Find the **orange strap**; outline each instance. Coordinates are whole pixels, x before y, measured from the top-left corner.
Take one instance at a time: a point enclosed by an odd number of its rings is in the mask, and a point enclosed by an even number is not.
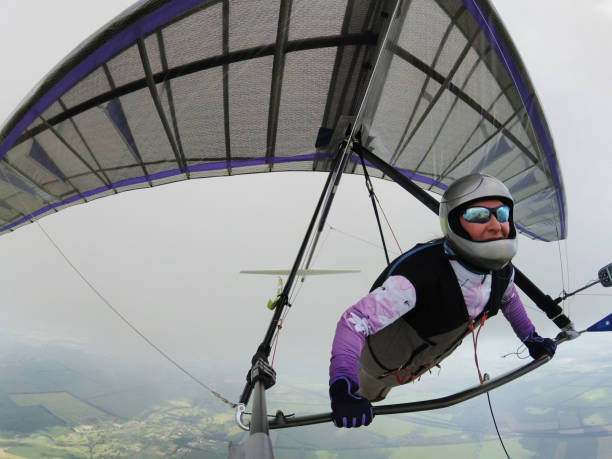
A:
[[[477,342],[480,331],[484,325],[487,318],[486,311],[482,317],[480,326],[477,333],[474,333],[474,327],[471,317],[470,319],[468,327],[470,330],[472,335],[474,347],[474,352],[475,362],[480,382],[482,384],[484,383],[484,379],[481,373],[479,366],[477,354]]]

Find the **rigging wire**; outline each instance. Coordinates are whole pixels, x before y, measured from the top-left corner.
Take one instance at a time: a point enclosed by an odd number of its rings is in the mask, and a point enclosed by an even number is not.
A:
[[[535,312],[543,316],[546,316],[546,313],[540,309],[538,308],[536,308],[527,304],[523,304],[525,308]]]
[[[569,258],[567,245],[567,241],[565,241],[565,270],[564,267],[564,260],[563,253],[560,236],[559,228],[557,226],[557,249],[559,257],[559,262],[561,279],[562,291],[562,298],[566,292],[569,288],[570,275],[569,262]],[[563,297],[562,304],[562,308],[564,312],[569,317],[571,316],[571,312],[569,308],[570,304]]]
[[[497,434],[500,442],[505,453],[507,458],[510,459],[510,457],[506,448],[504,444],[497,425],[492,406],[490,397],[490,393],[487,391],[486,393],[490,410],[491,414]]]
[[[280,318],[277,324],[277,331],[275,335],[273,349],[273,353],[270,365],[271,368],[275,367],[274,366],[274,362],[278,343],[281,329],[282,329],[283,318]]]
[[[72,269],[99,299],[118,317],[132,330],[139,336],[157,352],[170,363],[187,376],[197,384],[208,391],[223,403],[235,409],[237,407],[237,403],[232,402],[204,383],[168,355],[129,321],[107,300],[72,262],[38,220],[31,219],[50,242],[65,261]],[[4,172],[1,168],[0,171],[5,181],[6,179]],[[19,194],[18,199],[23,206],[23,200]]]
[[[562,241],[564,247],[565,253],[566,273],[568,289],[571,283],[570,280],[570,271],[569,254],[569,250],[568,243],[567,239]]]
[[[306,276],[302,276],[302,278],[299,283],[299,286],[296,286],[297,282],[293,284],[293,285],[289,293],[289,303],[293,304],[300,293],[303,287]],[[320,245],[313,255],[311,262],[311,265],[314,265],[319,255],[323,250],[331,232],[328,230],[325,235],[325,237]],[[307,250],[307,252],[311,250],[314,240],[311,240]],[[302,261],[300,268],[305,268],[305,261]],[[329,226],[331,229],[331,225],[326,225],[323,231]]]
[[[358,154],[362,165],[366,187],[371,200],[382,243],[385,257],[388,265],[390,265],[390,261],[384,235],[379,216],[377,206],[377,202],[388,226],[399,249],[402,253],[401,247],[390,223],[374,190],[374,188],[367,170],[363,154]]]
[[[564,293],[568,287],[565,286],[567,286],[566,281],[566,274],[564,268],[563,257],[561,245],[561,241],[558,240],[556,246],[557,244],[557,248],[559,257],[559,264],[561,273],[561,281],[563,289]]]
[[[559,266],[561,270],[561,286],[563,289],[563,294],[565,294],[569,288],[569,281],[566,285],[566,270],[563,269],[563,255],[561,247],[561,241],[557,239],[557,250],[559,254]],[[570,317],[569,303],[564,300],[563,303],[563,309],[565,310],[567,306],[566,314]],[[569,264],[567,267],[567,279],[569,279]]]
[[[277,348],[278,343],[280,335],[282,328],[290,309],[292,309],[289,307],[284,310],[282,315],[277,325],[277,328],[274,339],[274,354],[271,361],[271,367],[273,367]]]
[[[328,228],[328,230],[323,241],[320,246],[318,251],[314,254],[314,258],[313,258],[312,262],[313,266],[318,257],[320,253],[322,253],[331,232],[329,229],[330,227],[331,229],[331,225],[326,225]]]
[[[378,197],[374,192],[374,196],[379,206],[385,220],[400,252],[401,253],[403,253],[403,251],[396,236],[391,224],[386,215]]]
[[[273,368],[278,345],[279,337],[285,321],[291,307],[300,293],[303,287],[306,275],[305,277],[304,275],[299,283],[294,283],[289,292],[288,307],[284,309],[282,314],[278,321],[276,329],[273,338],[273,353],[270,366]],[[321,252],[326,243],[331,231],[328,230],[323,241],[319,247],[321,250],[316,251],[313,257],[312,262],[313,265]],[[308,251],[312,248],[313,240],[311,240],[308,247]],[[304,268],[305,264],[305,261],[301,261],[300,268]],[[296,284],[300,284],[297,287]]]
[[[565,241],[565,260],[563,256],[563,252],[560,240],[557,240],[557,249],[559,257],[559,264],[561,272],[560,274],[561,278],[561,283],[563,290],[564,295],[569,285],[570,274],[569,273],[569,259],[567,245],[567,241]],[[486,394],[491,415],[499,441],[507,458],[510,459],[509,454],[505,446],[498,427],[491,402],[490,394],[488,391]],[[523,360],[530,358],[529,354],[525,355],[526,348],[522,345],[517,348],[516,351],[502,355],[502,359],[514,354],[519,359]],[[526,305],[524,306],[532,310],[536,310],[535,308]],[[565,310],[565,298],[563,301]],[[569,317],[569,306],[567,312]],[[564,260],[565,262],[565,271],[564,268]],[[538,312],[542,313],[542,311],[538,310]]]
[[[474,333],[474,319],[470,318],[468,326],[472,336],[474,348],[474,355],[476,367],[478,374],[480,384],[484,384],[489,378],[488,374],[482,375],[479,365],[477,353],[477,344],[480,333],[484,326],[485,322],[487,318],[487,313],[485,312],[480,319],[480,323],[478,328],[478,332]],[[495,416],[492,407],[490,399],[489,391],[486,392],[488,400],[491,416],[499,439],[503,449],[508,459],[510,458],[504,444],[496,422]]]
[[[201,381],[166,353],[135,326],[107,300],[72,262],[51,236],[44,228],[38,220],[36,224],[66,262],[81,279],[100,300],[135,333],[139,336],[151,347],[165,359],[200,386],[204,388],[221,401],[232,408],[236,408],[237,404],[230,401],[219,393]]]
[[[372,246],[379,249],[383,249],[382,245],[377,244],[359,236],[349,233],[345,231],[329,225],[329,227],[331,231],[335,231],[343,235],[357,240],[364,243]],[[390,249],[390,253],[397,256],[401,254],[400,253]]]
[[[612,294],[595,294],[584,293],[580,293],[575,295],[576,296],[601,296],[605,297],[608,296],[612,296]]]

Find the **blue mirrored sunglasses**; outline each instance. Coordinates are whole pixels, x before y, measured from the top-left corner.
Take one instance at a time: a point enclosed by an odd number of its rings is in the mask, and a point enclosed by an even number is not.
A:
[[[465,220],[470,223],[485,223],[489,221],[492,214],[494,213],[498,222],[501,223],[509,222],[510,212],[510,208],[506,205],[502,205],[495,208],[490,208],[482,206],[475,206],[467,208],[462,215]]]

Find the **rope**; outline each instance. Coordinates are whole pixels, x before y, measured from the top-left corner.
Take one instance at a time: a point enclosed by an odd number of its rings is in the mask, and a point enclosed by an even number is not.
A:
[[[139,336],[151,347],[170,363],[200,386],[204,388],[221,401],[232,408],[236,408],[237,404],[230,401],[213,389],[205,384],[178,363],[162,350],[137,328],[112,305],[77,268],[37,220],[36,222],[38,226],[47,238],[66,262],[73,270],[100,300],[118,317],[133,331]]]

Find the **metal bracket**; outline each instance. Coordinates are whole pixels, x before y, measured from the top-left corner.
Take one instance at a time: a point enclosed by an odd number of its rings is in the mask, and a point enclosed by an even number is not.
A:
[[[240,428],[246,431],[250,431],[250,423],[248,422],[245,423],[243,420],[243,415],[244,415],[246,411],[246,406],[241,403],[236,406],[236,422]]]
[[[254,363],[250,371],[247,375],[248,387],[253,387],[256,382],[260,382],[266,390],[273,386],[276,381],[276,373],[272,367],[267,363],[266,359],[260,356]],[[242,419],[246,411],[246,403],[239,403],[236,407],[236,422],[240,428],[246,431],[250,431],[251,423]]]
[[[609,264],[599,270],[598,275],[599,280],[602,286],[607,287],[608,287],[612,286],[612,264]]]
[[[581,334],[583,332],[580,332],[574,329],[574,325],[571,321],[570,324],[562,329],[560,333],[554,338],[558,341],[562,339],[565,340],[572,340],[578,338]]]

